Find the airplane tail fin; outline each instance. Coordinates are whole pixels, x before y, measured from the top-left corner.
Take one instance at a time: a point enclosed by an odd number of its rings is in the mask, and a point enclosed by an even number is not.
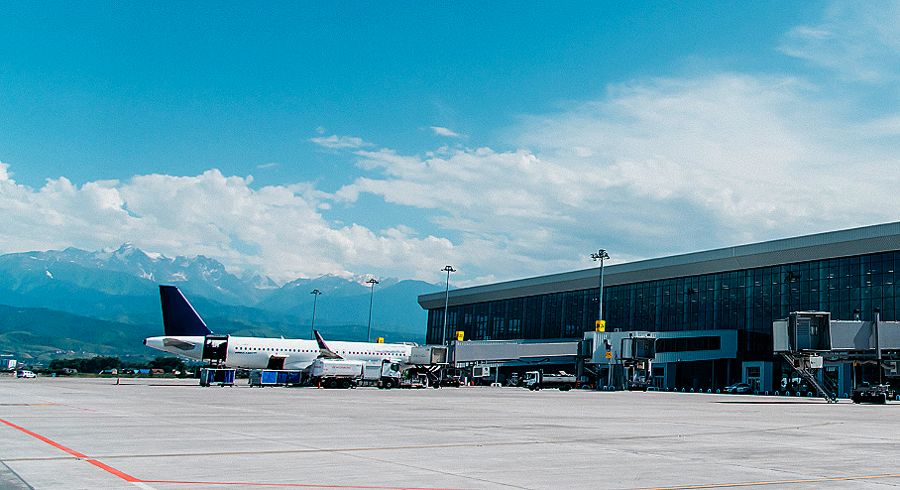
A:
[[[332,359],[343,359],[340,355],[334,352],[329,348],[320,334],[317,330],[313,330],[320,352],[319,358]]]
[[[170,336],[205,336],[212,333],[199,315],[177,287],[173,286],[159,285],[165,335]]]

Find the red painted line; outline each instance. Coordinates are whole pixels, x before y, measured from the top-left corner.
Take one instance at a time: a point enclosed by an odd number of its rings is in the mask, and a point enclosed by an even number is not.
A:
[[[12,428],[20,431],[30,436],[42,441],[79,459],[87,459],[87,456],[79,452],[62,445],[48,438],[0,418],[0,422]]]
[[[359,486],[351,485],[339,485],[292,483],[230,482],[161,480],[143,480],[121,471],[75,450],[67,447],[48,438],[1,418],[0,423],[10,427],[30,436],[99,468],[127,482],[134,483],[150,483],[196,485],[230,485],[248,487],[284,487],[359,490],[455,490],[453,489],[414,487]]]
[[[121,471],[117,469],[107,465],[103,463],[98,460],[92,459],[88,459],[87,462],[112,474],[128,482],[142,482],[142,480]]]
[[[339,485],[317,484],[293,483],[272,483],[250,482],[197,481],[159,480],[140,480],[140,482],[145,483],[175,484],[192,485],[230,485],[250,487],[282,487],[336,489],[359,490],[458,490],[460,489],[427,487],[397,487],[354,485]]]
[[[86,455],[56,442],[46,437],[0,418],[0,422],[25,434],[35,438],[41,441],[73,456],[80,459],[85,460],[89,463],[107,472],[128,482],[140,482],[141,480],[107,465],[95,459],[91,459]]]

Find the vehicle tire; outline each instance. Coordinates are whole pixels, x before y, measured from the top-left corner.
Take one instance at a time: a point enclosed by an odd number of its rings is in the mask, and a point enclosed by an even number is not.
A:
[[[326,388],[330,388],[332,389],[337,387],[337,380],[333,379],[329,379],[325,381],[325,386]]]
[[[393,388],[393,380],[388,378],[383,381],[384,388],[389,390]]]
[[[558,389],[561,391],[569,391],[571,388],[571,386],[569,385],[563,385]]]
[[[341,388],[345,389],[349,389],[351,386],[351,381],[348,379],[343,379],[340,384]]]

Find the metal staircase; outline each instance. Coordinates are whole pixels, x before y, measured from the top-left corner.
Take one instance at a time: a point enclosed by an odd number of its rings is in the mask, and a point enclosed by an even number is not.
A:
[[[811,367],[810,356],[801,354],[782,352],[781,354],[784,358],[797,372],[803,380],[807,382],[810,386],[814,386],[819,394],[829,403],[837,403],[838,399],[836,394],[829,391],[820,382]]]

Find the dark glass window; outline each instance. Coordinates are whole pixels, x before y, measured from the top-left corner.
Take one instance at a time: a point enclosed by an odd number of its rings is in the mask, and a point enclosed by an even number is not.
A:
[[[796,310],[830,311],[835,319],[850,319],[857,309],[864,320],[872,320],[874,308],[879,307],[883,320],[896,320],[900,305],[896,283],[900,275],[900,251],[862,256],[831,259],[604,287],[603,314],[608,330],[683,331],[723,329],[749,332],[746,336],[748,349],[770,354],[770,335],[772,322]],[[598,288],[561,292],[505,300],[449,307],[446,337],[453,338],[457,330],[464,330],[466,339],[538,339],[581,338],[584,332],[593,330],[599,311]],[[442,341],[443,307],[428,311],[426,340],[431,344]]]
[[[718,350],[721,346],[721,341],[719,336],[704,336],[702,337],[666,338],[661,338],[656,340],[656,351],[664,353],[667,352],[684,352],[708,350]]]

